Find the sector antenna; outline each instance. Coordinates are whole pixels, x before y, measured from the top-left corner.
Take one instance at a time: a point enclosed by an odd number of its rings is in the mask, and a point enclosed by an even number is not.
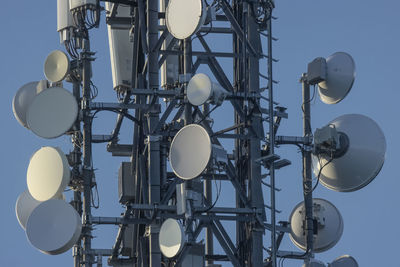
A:
[[[272,31],[274,0],[241,1],[169,0],[116,0],[110,1],[88,0],[57,0],[57,29],[64,49],[51,52],[45,61],[44,73],[47,80],[27,84],[18,90],[13,102],[14,115],[19,123],[43,139],[52,139],[62,136],[71,141],[71,147],[44,146],[33,153],[27,169],[27,191],[18,198],[16,206],[17,218],[34,248],[46,254],[57,255],[72,249],[74,267],[102,266],[105,262],[114,267],[207,266],[248,266],[277,267],[280,260],[288,258],[299,260],[307,266],[326,266],[314,257],[336,245],[342,235],[344,219],[333,202],[312,196],[319,184],[335,191],[350,192],[361,189],[375,179],[383,165],[386,148],[385,138],[375,119],[358,114],[345,114],[317,129],[312,128],[310,86],[317,86],[322,103],[341,105],[351,90],[360,90],[355,83],[355,61],[348,53],[340,52],[311,60],[301,78],[302,99],[297,99],[303,118],[303,134],[299,136],[278,135],[280,126],[288,117],[287,108],[274,102],[274,89],[277,85],[274,74],[273,42],[278,40]],[[291,160],[279,156],[285,145],[295,145],[301,152],[303,166],[293,175],[295,182],[288,184],[302,197],[288,219],[279,215],[277,193],[283,191],[276,187],[278,170],[291,164]],[[122,216],[110,216],[96,200],[95,190],[105,185],[103,174],[105,168],[117,168],[111,160],[99,167],[98,159],[102,156],[98,146],[119,159],[117,202],[121,203]],[[91,34],[102,24],[107,25],[112,85],[106,81],[108,75],[99,78],[96,57],[104,58],[103,51],[93,52],[98,47]],[[100,243],[92,241],[102,234],[103,226],[117,229],[115,243],[97,247]],[[115,122],[102,124],[110,131],[93,127],[101,119],[100,112],[115,115]],[[350,257],[342,256],[328,266],[356,266]],[[298,250],[281,241],[288,234]],[[104,100],[107,90],[116,94],[117,99]],[[99,210],[95,215],[92,209],[98,206]],[[320,102],[313,107],[318,111]]]

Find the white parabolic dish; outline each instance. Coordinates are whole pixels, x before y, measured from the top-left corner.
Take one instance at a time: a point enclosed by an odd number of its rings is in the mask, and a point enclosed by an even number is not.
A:
[[[41,202],[37,200],[32,197],[28,190],[27,190],[22,193],[19,196],[16,202],[15,210],[17,219],[19,223],[24,230],[26,229],[26,224],[29,217],[32,212]]]
[[[174,219],[170,218],[165,220],[162,225],[160,229],[159,238],[159,243],[160,249],[162,253],[165,257],[171,258],[176,256],[180,252],[183,247],[184,243],[184,231],[180,223]]]
[[[350,91],[353,85],[355,78],[355,64],[353,58],[348,54],[344,52],[337,52],[330,56],[326,59],[327,67],[327,73],[326,80],[318,84],[318,89],[320,97],[323,102],[327,104],[335,104],[339,102],[346,97],[346,96]]]
[[[28,128],[28,126],[26,120],[26,116],[28,108],[32,102],[36,95],[40,93],[40,88],[38,88],[38,82],[34,81],[36,82],[31,82],[24,85],[20,88],[18,90],[13,99],[12,104],[13,112],[16,119],[21,125],[27,128]]]
[[[206,130],[202,126],[195,124],[191,124],[182,128],[175,136],[171,144],[169,156],[169,160],[173,171],[178,177],[185,180],[189,180],[197,177],[204,171],[208,164],[211,156],[212,146],[210,138]]]
[[[44,68],[44,72],[45,76],[49,81],[54,82],[59,82],[63,80],[65,78],[69,71],[70,66],[70,62],[68,56],[63,52],[59,50],[55,50],[49,54],[45,61]]]
[[[343,156],[334,159],[322,169],[320,177],[320,182],[326,187],[334,191],[347,192],[355,191],[369,184],[379,173],[384,163],[386,150],[386,143],[384,134],[378,125],[371,119],[363,115],[355,114],[346,114],[335,119],[330,124],[334,125],[337,131],[345,133],[349,139],[349,148]],[[316,156],[313,157],[314,174],[318,175],[320,167],[325,165],[329,159],[325,156],[320,155],[320,164]]]
[[[27,111],[27,123],[29,128],[37,135],[43,138],[55,138],[60,136],[70,129],[77,118],[78,112],[78,105],[74,96],[66,89],[58,87],[53,87],[43,91],[34,98]]]
[[[209,77],[203,73],[199,73],[192,77],[188,84],[187,89],[187,97],[189,102],[193,105],[197,106],[202,105],[209,99],[212,94],[212,83]]]
[[[317,198],[313,198],[313,215],[318,221],[318,234],[314,238],[314,252],[322,252],[331,248],[340,240],[344,226],[342,217],[337,208],[333,204],[326,200]],[[305,230],[305,211],[304,202],[300,202],[294,209],[291,214],[289,219],[291,226],[290,238],[293,243],[302,250],[306,250],[306,238],[304,228]]]
[[[351,256],[347,255],[343,255],[333,261],[330,265],[330,267],[357,267],[359,266],[356,260]]]
[[[175,38],[180,39],[185,39],[191,36],[197,32],[203,24],[206,18],[207,13],[205,5],[204,0],[170,0],[165,14],[166,18],[166,23],[168,30]]]
[[[70,249],[79,239],[82,226],[79,214],[76,211],[71,205],[62,200],[56,199],[51,199],[40,204],[34,209],[29,218],[27,223],[26,232],[27,237],[31,244],[42,252],[48,254],[55,255],[63,253]]]
[[[68,184],[70,180],[70,171],[68,161],[64,153],[59,148],[51,147],[43,147],[35,152],[33,156],[31,157],[27,172],[27,185],[30,193],[37,201],[45,201],[54,198],[62,198],[61,194]]]

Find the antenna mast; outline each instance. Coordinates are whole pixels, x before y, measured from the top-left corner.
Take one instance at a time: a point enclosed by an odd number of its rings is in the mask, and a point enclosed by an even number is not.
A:
[[[274,103],[273,57],[272,14],[275,5],[273,0],[244,1],[240,0],[109,0],[58,0],[58,32],[71,60],[61,51],[52,52],[45,64],[46,81],[26,84],[18,91],[13,103],[14,113],[19,123],[43,138],[55,138],[64,134],[72,135],[73,151],[67,156],[58,148],[46,147],[62,159],[63,167],[58,169],[60,185],[38,190],[46,196],[39,199],[31,183],[37,185],[39,175],[28,175],[28,188],[17,201],[17,218],[33,244],[44,253],[59,254],[73,247],[74,267],[102,266],[103,257],[107,257],[108,265],[117,267],[204,266],[223,266],[214,263],[228,262],[229,266],[277,267],[277,257],[304,260],[306,266],[322,265],[314,259],[314,253],[329,249],[337,243],[343,231],[342,217],[334,205],[324,199],[312,199],[312,154],[317,158],[318,182],[335,191],[355,191],[367,185],[378,173],[383,164],[386,145],[384,135],[374,121],[364,116],[355,114],[341,116],[313,134],[311,126],[310,85],[318,85],[321,100],[329,105],[340,102],[350,90],[354,82],[355,65],[350,55],[340,51],[327,58],[315,58],[301,78],[303,93],[303,137],[277,136],[280,120],[287,118],[286,109]],[[119,169],[119,202],[126,208],[121,217],[97,217],[92,214],[93,189],[97,189],[93,164],[92,145],[107,142],[106,150],[116,156],[129,158]],[[303,184],[304,202],[296,206],[288,222],[276,222],[275,171],[292,163],[276,154],[275,146],[284,144],[298,145],[303,153]],[[100,26],[101,1],[105,3],[114,89],[118,96],[118,103],[96,102],[97,89],[92,82],[92,64],[95,60],[90,48],[90,30]],[[40,235],[33,235],[38,231],[37,220],[27,217],[38,218],[43,214],[52,220],[54,216],[49,210],[59,207],[82,219],[74,225],[62,225],[74,231],[71,236],[50,238],[55,245],[49,246]],[[94,225],[119,225],[119,230],[113,248],[93,248]],[[112,134],[95,135],[92,131],[92,122],[99,111],[109,111],[118,114]],[[232,107],[232,125],[224,129],[215,129],[211,115],[219,112],[223,103]],[[235,190],[229,207],[218,206],[221,187],[228,184]],[[290,233],[291,240],[305,253],[280,251],[279,247],[285,233]],[[132,143],[120,144],[119,137],[123,122],[133,129]],[[71,206],[60,200],[67,184],[74,192]],[[336,263],[357,264],[351,256],[337,258]],[[73,96],[62,86],[62,79],[73,84]],[[373,140],[379,140],[361,157],[357,157]],[[216,52],[218,41],[228,43],[222,52]],[[60,107],[41,104],[47,99],[59,103]],[[231,71],[220,62],[230,59],[233,67]],[[235,223],[236,231],[227,230],[227,222]],[[54,114],[51,124],[42,114]],[[348,164],[362,166],[367,160],[366,168],[353,168]],[[38,156],[41,168],[48,161]],[[45,166],[42,171],[49,175],[51,167]],[[265,36],[267,41],[265,55],[262,40]],[[266,87],[262,87],[260,79],[268,81]],[[70,97],[67,109],[61,105]],[[261,99],[268,100],[267,109],[263,105]],[[205,243],[199,241],[203,232],[205,236]],[[268,73],[264,75],[259,71],[265,67]],[[200,69],[207,69],[206,73],[198,73]],[[352,121],[359,122],[355,130]],[[270,197],[270,207],[264,200]],[[264,184],[270,191],[265,195]],[[262,181],[269,176],[270,183]],[[269,174],[261,174],[264,168]]]

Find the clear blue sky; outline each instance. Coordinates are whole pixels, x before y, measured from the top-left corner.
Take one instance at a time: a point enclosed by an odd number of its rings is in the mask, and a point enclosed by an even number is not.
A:
[[[301,111],[301,85],[297,82],[302,72],[306,71],[307,63],[319,56],[326,57],[337,51],[345,51],[352,55],[356,63],[357,76],[352,90],[345,100],[336,105],[327,106],[318,99],[312,104],[312,125],[314,129],[345,113],[359,113],[369,116],[378,123],[386,135],[387,147],[386,161],[380,174],[370,185],[354,193],[344,193],[332,192],[319,185],[314,196],[329,200],[339,208],[344,220],[344,230],[342,238],[336,246],[327,252],[316,254],[316,258],[328,263],[342,254],[349,254],[355,257],[361,267],[390,266],[400,266],[397,260],[400,212],[397,206],[400,202],[397,152],[400,147],[398,122],[400,92],[398,79],[399,75],[400,49],[400,29],[399,2],[394,0],[373,1],[369,0],[349,0],[324,1],[318,0],[276,1],[275,16],[280,18],[274,22],[273,35],[280,39],[275,42],[273,56],[281,60],[274,67],[274,77],[281,82],[275,87],[275,101],[288,108],[289,119],[282,122],[279,134],[300,136],[302,132]],[[26,171],[30,156],[42,146],[51,145],[60,147],[67,153],[71,147],[68,136],[53,140],[41,139],[19,125],[12,114],[11,101],[17,89],[27,82],[43,79],[43,63],[48,53],[55,49],[62,49],[56,30],[56,1],[31,1],[24,0],[2,2],[2,14],[0,18],[1,50],[0,77],[3,95],[1,99],[2,144],[1,163],[3,184],[0,188],[0,198],[2,217],[0,231],[1,267],[72,266],[71,252],[56,256],[43,255],[30,245],[16,219],[14,211],[15,202],[19,194],[26,189]],[[104,145],[95,145],[94,163],[100,194],[101,208],[94,215],[118,216],[122,210],[117,202],[117,175],[120,158],[112,158],[105,150]],[[283,189],[277,196],[277,208],[283,210],[277,220],[286,220],[295,205],[302,200],[301,183],[301,158],[295,147],[281,146],[276,152],[294,163],[290,166],[277,172],[277,186]],[[94,68],[94,82],[99,88],[98,101],[114,101],[115,97],[112,87],[106,29],[103,24],[100,29],[92,31],[93,38],[92,49],[98,52]],[[94,248],[112,248],[117,227],[105,226],[96,228]],[[102,114],[94,124],[97,134],[107,134],[112,130],[114,115]],[[230,114],[229,107],[216,110],[216,128],[223,128],[218,122]],[[221,205],[232,203],[230,186],[225,186],[222,191]],[[298,251],[286,236],[281,249]],[[301,266],[302,262],[286,260],[284,266]],[[122,141],[129,141],[131,132],[127,125]],[[269,246],[269,234],[265,238],[265,246]],[[215,43],[216,47],[223,47],[223,43]],[[71,199],[71,193],[67,193],[67,198]],[[225,63],[227,70],[232,68]]]

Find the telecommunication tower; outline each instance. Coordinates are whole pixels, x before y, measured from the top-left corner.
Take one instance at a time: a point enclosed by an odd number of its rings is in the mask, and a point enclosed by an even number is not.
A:
[[[16,208],[17,217],[33,246],[47,254],[55,255],[73,249],[74,267],[102,266],[104,256],[109,266],[152,266],[223,266],[266,266],[277,267],[277,258],[292,258],[304,261],[304,266],[326,266],[314,258],[316,253],[328,250],[337,243],[343,233],[343,219],[336,207],[327,200],[311,197],[318,182],[334,191],[351,192],[364,187],[376,177],[383,165],[386,148],[385,137],[377,124],[368,117],[357,114],[345,114],[313,132],[311,128],[310,86],[317,86],[320,99],[327,104],[337,104],[349,93],[355,78],[355,64],[351,56],[341,51],[326,58],[319,57],[310,62],[300,81],[302,85],[303,136],[277,136],[281,120],[287,118],[286,108],[274,103],[273,50],[274,39],[272,32],[274,0],[262,0],[58,0],[58,33],[67,53],[57,50],[49,54],[44,65],[46,80],[28,83],[19,89],[13,100],[13,111],[18,122],[40,137],[50,139],[70,134],[73,147],[68,156],[58,147],[42,147],[31,157],[27,173],[27,190],[18,197]],[[130,158],[122,163],[119,170],[119,202],[126,208],[122,217],[95,217],[91,211],[92,191],[96,186],[92,148],[96,143],[104,143],[111,155]],[[277,222],[275,198],[275,171],[292,163],[276,154],[276,145],[296,145],[302,151],[304,200],[295,207],[288,221]],[[92,64],[96,64],[90,41],[90,31],[98,27],[103,20],[107,24],[113,83],[113,89],[118,95],[119,102],[96,102],[97,89],[92,82]],[[119,225],[119,230],[113,248],[93,248],[94,225]],[[118,114],[114,129],[110,134],[92,134],[92,123],[99,111],[108,111]],[[212,118],[223,105],[231,105],[233,125],[217,131]],[[218,207],[220,188],[229,183],[235,189],[230,207]],[[122,145],[118,139],[123,123],[133,128],[132,143]],[[282,251],[280,245],[284,234],[290,234],[291,241],[304,252]],[[354,258],[345,254],[328,266],[358,266]],[[74,191],[72,201],[67,204],[63,191],[68,187]],[[224,51],[218,51],[214,46],[222,38],[227,44]],[[227,231],[225,222],[234,222],[236,231]],[[223,68],[220,60],[229,60],[232,69]],[[261,64],[266,64],[268,75],[261,75]],[[72,84],[72,93],[63,87],[63,82]],[[312,161],[317,182],[312,184]],[[263,186],[269,187],[269,193],[264,195]],[[263,87],[259,79],[267,80],[267,85]],[[204,232],[204,243],[199,240]],[[214,243],[222,248],[218,252]]]

